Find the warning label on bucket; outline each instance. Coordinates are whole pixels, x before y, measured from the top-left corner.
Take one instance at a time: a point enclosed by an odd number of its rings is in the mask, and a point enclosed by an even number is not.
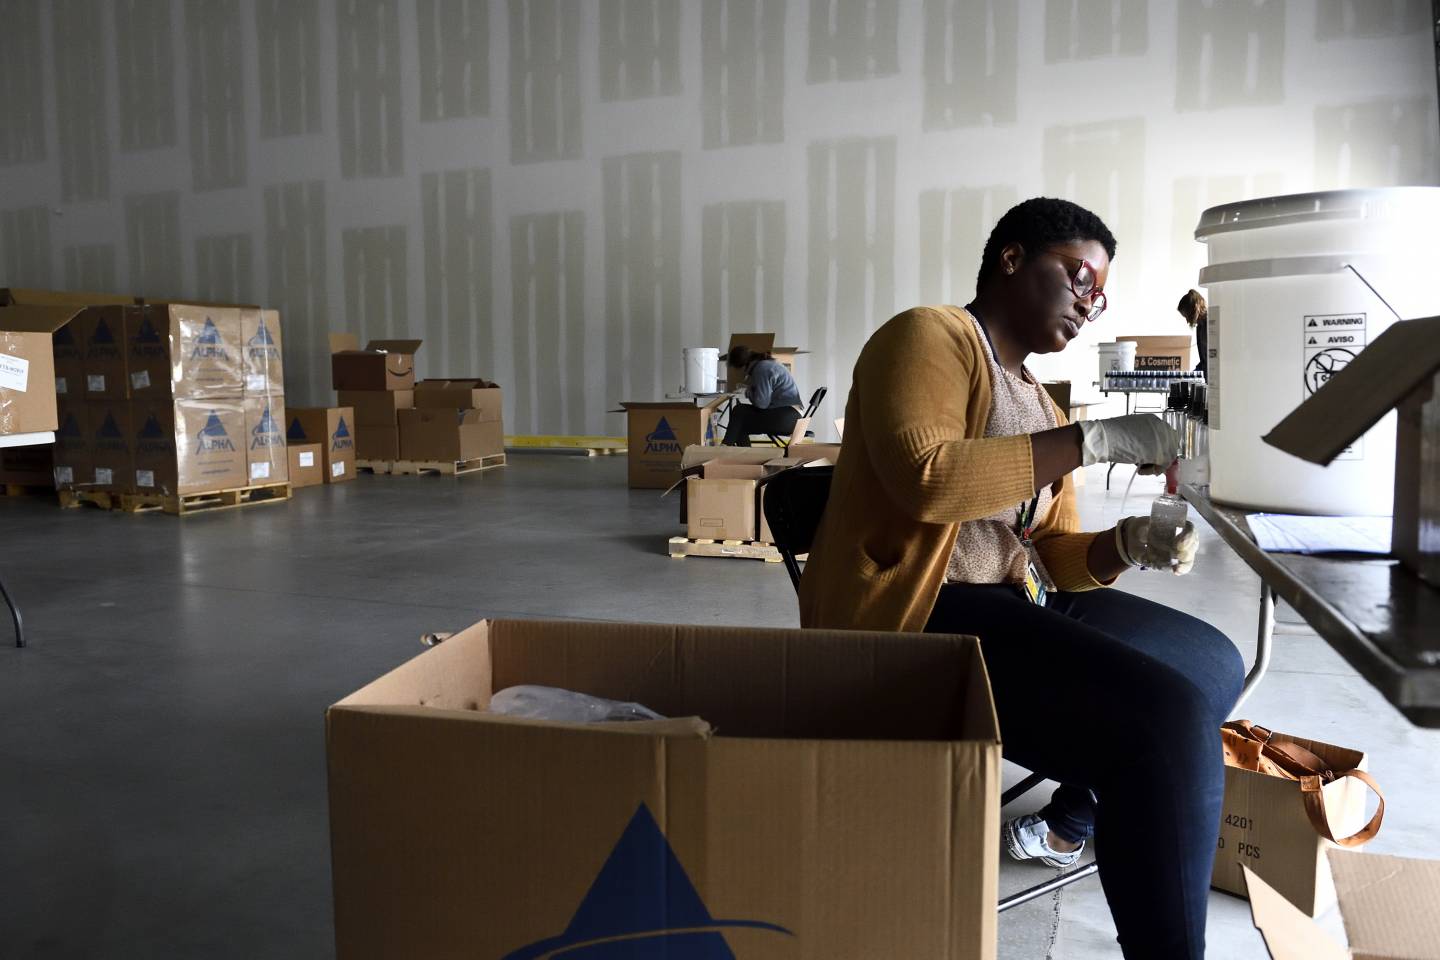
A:
[[[1302,379],[1303,385],[1302,400],[1313,394],[1356,357],[1366,343],[1366,315],[1362,313],[1329,315],[1307,315],[1302,318]],[[1342,452],[1336,459],[1345,460],[1363,460],[1363,438]]]

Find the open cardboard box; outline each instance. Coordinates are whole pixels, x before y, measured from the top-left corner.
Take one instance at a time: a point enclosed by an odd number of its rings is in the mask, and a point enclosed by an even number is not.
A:
[[[566,621],[478,622],[333,705],[326,716],[336,947],[339,959],[601,956],[603,942],[633,941],[633,953],[612,948],[612,956],[743,957],[753,960],[868,957],[986,960],[995,956],[1001,770],[998,728],[978,640],[960,636]],[[491,693],[519,683],[545,685],[646,705],[670,721],[577,725],[488,715]]]
[[[58,416],[52,334],[70,321],[81,309],[73,306],[31,306],[14,305],[0,308],[0,436],[35,436],[33,442],[51,442],[58,425]]]
[[[711,447],[696,445],[687,448],[682,458],[681,477],[666,493],[681,489],[680,520],[691,539],[736,540],[772,543],[773,536],[763,511],[763,485],[771,477],[788,468],[833,463],[839,454],[839,444],[792,444],[785,454],[777,457],[775,447]]]
[[[1440,861],[1414,859],[1333,849],[1328,854],[1349,946],[1348,950],[1325,934],[1320,927],[1247,867],[1243,867],[1255,926],[1259,929],[1273,960],[1431,960],[1440,956]]]
[[[332,333],[329,337],[332,360],[332,385],[335,390],[403,390],[413,388],[415,383],[415,356],[423,341],[418,339],[372,340],[361,351],[357,336],[347,333]]]

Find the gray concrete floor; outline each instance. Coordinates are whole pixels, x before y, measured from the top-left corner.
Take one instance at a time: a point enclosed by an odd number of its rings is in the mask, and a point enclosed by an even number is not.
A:
[[[44,499],[0,499],[0,572],[24,607],[33,646],[15,651],[0,625],[0,958],[320,958],[332,955],[322,715],[328,704],[418,652],[420,632],[461,627],[483,616],[591,618],[710,624],[795,625],[795,600],[782,568],[749,561],[666,558],[663,541],[675,531],[675,503],[624,488],[624,459],[530,455],[513,458],[509,468],[459,480],[364,477],[351,484],[299,491],[291,504],[185,519],[58,510]],[[1390,797],[1385,828],[1371,850],[1440,857],[1440,809],[1432,800],[1440,774],[1440,734],[1411,727],[1303,625],[1281,623],[1273,672],[1244,712],[1274,727],[1364,748]],[[1005,915],[1000,922],[1001,958],[1071,960],[1119,956],[1103,895],[1093,878]],[[1257,582],[1207,529],[1200,561],[1191,577],[1131,574],[1124,587],[1209,619],[1252,654]],[[1211,894],[1210,956],[1235,960],[1266,957],[1242,900]],[[1121,497],[1093,468],[1080,505],[1090,526],[1114,521]],[[1016,890],[1049,875],[1045,867],[1002,863],[1002,891]],[[1144,512],[1158,487],[1142,479],[1126,512]],[[1044,801],[1033,793],[1016,810]]]

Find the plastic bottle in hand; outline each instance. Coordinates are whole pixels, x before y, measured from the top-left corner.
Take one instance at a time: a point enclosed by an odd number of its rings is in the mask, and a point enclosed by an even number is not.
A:
[[[1166,492],[1154,501],[1151,512],[1147,550],[1151,560],[1150,566],[1173,565],[1179,561],[1176,555],[1176,540],[1187,521],[1188,507],[1186,501],[1177,494],[1178,484],[1178,460],[1166,470]]]

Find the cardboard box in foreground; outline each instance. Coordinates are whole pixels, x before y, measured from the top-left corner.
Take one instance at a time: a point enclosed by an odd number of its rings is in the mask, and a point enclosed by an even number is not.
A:
[[[1440,957],[1440,914],[1435,910],[1440,901],[1440,861],[1416,859],[1333,850],[1329,854],[1349,950],[1334,941],[1248,867],[1244,868],[1254,924],[1260,931],[1273,960],[1435,960]]]
[[[998,728],[977,640],[952,636],[534,621],[481,621],[330,707],[326,721],[337,954],[340,959],[388,958],[600,956],[601,942],[623,937],[636,952],[605,955],[810,960],[844,957],[982,960],[995,957],[1000,768]],[[543,684],[646,704],[673,721],[572,726],[485,714],[492,692],[516,684]]]
[[[58,415],[52,333],[68,323],[78,310],[70,307],[9,306],[0,309],[0,435],[10,435],[53,432],[58,428]],[[79,400],[78,392],[70,397]]]

